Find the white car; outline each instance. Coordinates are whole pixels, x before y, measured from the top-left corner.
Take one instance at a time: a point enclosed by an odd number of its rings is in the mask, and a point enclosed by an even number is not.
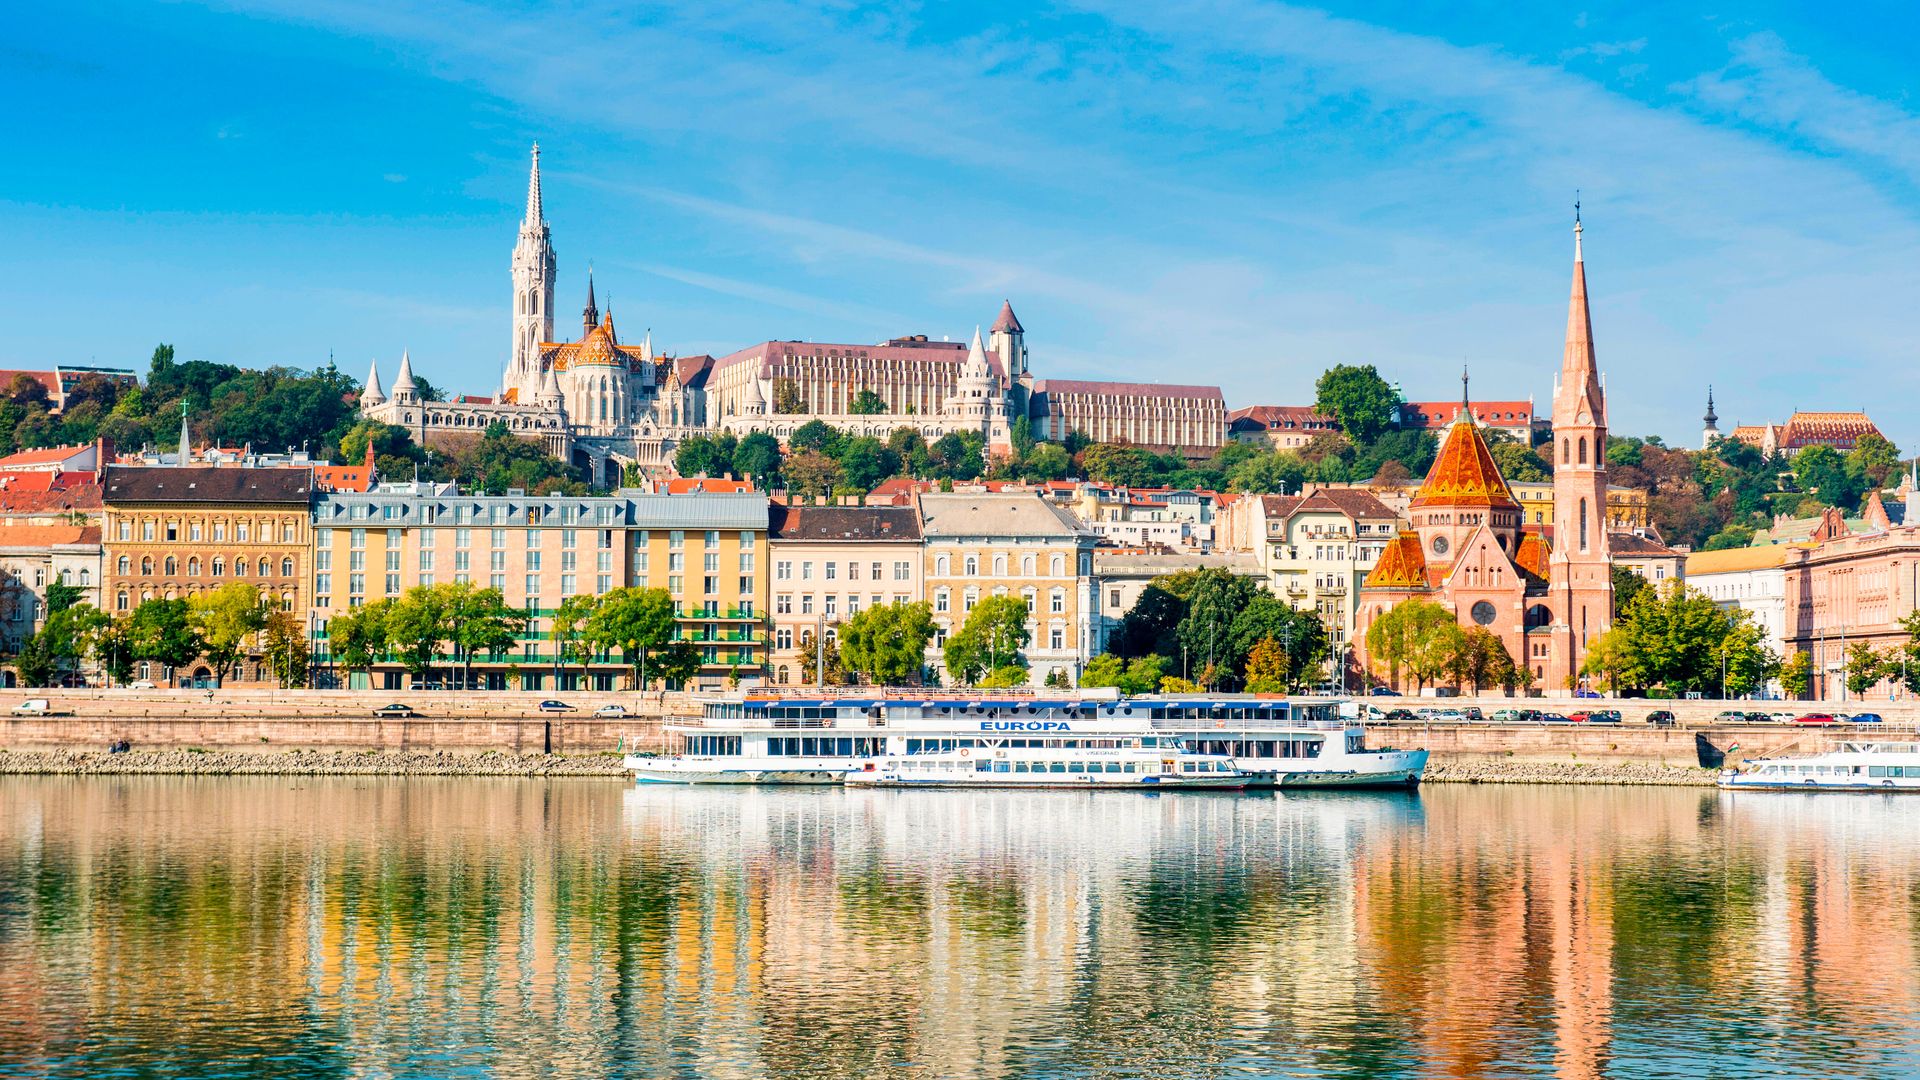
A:
[[[610,704],[599,707],[592,715],[606,717],[625,717],[630,715],[629,711],[624,705],[616,704]]]
[[[137,680],[127,684],[127,688],[137,690],[150,690],[157,689],[156,685],[152,680]]]

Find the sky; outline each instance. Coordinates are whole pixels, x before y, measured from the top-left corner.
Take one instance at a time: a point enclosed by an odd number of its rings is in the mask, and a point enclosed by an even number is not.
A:
[[[1223,0],[1088,4],[499,3],[403,0],[69,3],[15,8],[0,48],[0,93],[10,105],[0,166],[0,270],[6,277],[0,367],[98,363],[144,368],[155,343],[228,364],[394,370],[402,349],[437,387],[491,393],[510,350],[509,266],[536,139],[559,269],[556,330],[577,337],[589,262],[625,341],[651,330],[657,351],[721,355],[770,338],[870,343],[914,332],[963,339],[1012,300],[1039,376],[1220,384],[1230,406],[1310,403],[1318,373],[1336,363],[1373,363],[1412,400],[1453,399],[1464,364],[1477,399],[1533,398],[1546,414],[1564,338],[1576,191],[1581,204],[1595,338],[1615,431],[1695,444],[1709,383],[1725,430],[1807,409],[1865,409],[1909,453],[1920,443],[1919,380],[1914,251],[1920,244],[1920,12],[1890,5],[1366,4],[1348,10]]]

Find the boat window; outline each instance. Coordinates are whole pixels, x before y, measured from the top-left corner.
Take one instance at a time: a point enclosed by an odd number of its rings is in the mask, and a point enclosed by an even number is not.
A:
[[[1120,763],[1114,762],[1107,762],[1104,766],[1104,772],[1108,774],[1116,774],[1122,771]]]
[[[1085,766],[1082,763],[1075,762],[1067,764],[1067,772],[1077,774],[1086,772]]]
[[[1064,773],[1066,770],[1065,763],[1055,762],[1048,766],[1048,773]]]
[[[1903,777],[1904,768],[1900,766],[1888,766],[1888,776],[1899,778]]]
[[[1883,766],[1868,766],[1868,773],[1869,777],[1885,777],[1887,774],[1887,767]]]

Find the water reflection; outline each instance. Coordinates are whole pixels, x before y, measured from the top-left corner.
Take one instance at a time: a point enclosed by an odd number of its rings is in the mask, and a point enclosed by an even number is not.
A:
[[[1915,851],[1920,799],[1647,789],[1451,788],[1382,796],[631,788],[600,782],[334,779],[13,778],[0,782],[0,1072],[209,1076],[443,1075],[776,1076],[1596,1076],[1902,1075],[1916,1070]]]

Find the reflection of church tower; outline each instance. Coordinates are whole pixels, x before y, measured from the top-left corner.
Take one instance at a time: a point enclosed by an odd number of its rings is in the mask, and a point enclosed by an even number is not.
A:
[[[540,386],[540,343],[553,340],[553,308],[555,277],[555,255],[550,242],[550,231],[544,218],[539,167],[539,149],[536,142],[533,149],[526,208],[512,260],[514,319],[511,368],[513,385],[521,390],[522,398]]]
[[[1563,639],[1553,654],[1568,667],[1549,679],[1550,689],[1560,689],[1559,679],[1579,671],[1590,641],[1610,627],[1612,592],[1607,524],[1606,417],[1604,396],[1593,345],[1579,221],[1576,213],[1574,264],[1567,335],[1553,403],[1553,434],[1558,453],[1554,473],[1554,535],[1548,570]]]
[[[1707,403],[1706,412],[1703,418],[1704,424],[1702,439],[1702,450],[1710,449],[1713,441],[1721,435],[1717,427],[1717,416],[1715,410],[1712,389],[1709,385],[1707,396]]]

